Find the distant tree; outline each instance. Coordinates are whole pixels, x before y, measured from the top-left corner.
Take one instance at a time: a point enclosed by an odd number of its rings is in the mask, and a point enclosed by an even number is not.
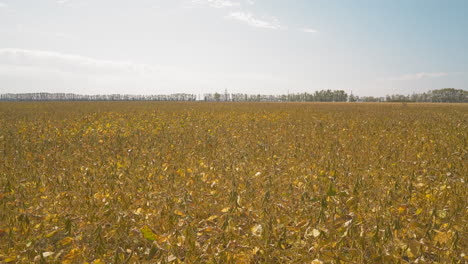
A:
[[[452,88],[445,88],[443,89],[435,90],[431,92],[433,102],[450,102],[455,103],[468,102],[468,91]]]

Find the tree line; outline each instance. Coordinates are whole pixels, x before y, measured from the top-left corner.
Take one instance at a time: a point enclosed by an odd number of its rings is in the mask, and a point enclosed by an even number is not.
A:
[[[307,92],[303,93],[299,93],[283,95],[265,95],[259,94],[255,95],[249,94],[237,93],[231,94],[226,92],[223,94],[218,93],[210,94],[204,94],[203,99],[205,101],[224,101],[247,102],[313,102],[345,102],[348,100],[348,96],[346,92],[342,90],[320,90],[322,91],[317,91],[312,94]]]
[[[88,95],[84,95],[69,93],[20,93],[16,94],[12,93],[6,94],[0,94],[0,101],[194,101],[197,99],[196,95],[192,94],[179,93],[166,95],[138,95],[118,94]]]
[[[130,95],[126,94],[94,95],[82,95],[70,93],[22,93],[16,94],[12,93],[4,94],[0,94],[0,101],[220,101],[243,102],[427,102],[450,103],[468,103],[468,91],[460,89],[450,88],[445,88],[422,93],[414,93],[410,95],[406,95],[396,94],[383,97],[363,96],[349,95],[343,90],[322,90],[311,93],[298,93],[275,95],[232,93],[225,92],[223,93],[207,93],[202,96],[193,94],[180,93],[165,95]]]

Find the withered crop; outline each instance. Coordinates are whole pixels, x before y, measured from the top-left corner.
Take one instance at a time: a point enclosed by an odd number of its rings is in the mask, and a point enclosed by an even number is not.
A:
[[[89,102],[9,103],[0,103],[0,263],[335,263],[466,263],[468,251],[468,191],[466,183],[468,174],[468,105],[431,104],[275,103],[207,103]]]

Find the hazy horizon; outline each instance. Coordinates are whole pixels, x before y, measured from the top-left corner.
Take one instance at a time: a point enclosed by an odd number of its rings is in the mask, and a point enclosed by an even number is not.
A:
[[[159,94],[182,93],[198,94],[228,91],[232,93],[265,94],[282,94],[332,89],[363,96],[384,96],[388,94],[409,94],[450,87],[466,90],[468,81],[468,33],[467,1],[459,0],[446,1],[420,0],[373,1],[369,0],[348,1],[326,0],[311,1],[257,0],[140,0],[136,1],[82,0],[0,0],[0,93],[22,93],[37,92],[91,94]]]

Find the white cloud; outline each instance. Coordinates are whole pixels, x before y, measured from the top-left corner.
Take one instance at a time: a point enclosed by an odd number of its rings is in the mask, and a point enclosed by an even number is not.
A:
[[[239,21],[258,28],[273,29],[275,30],[283,28],[277,18],[271,17],[265,17],[259,18],[255,17],[252,13],[247,11],[243,11],[244,7],[255,4],[255,0],[190,0],[190,3],[208,6],[213,8],[222,9],[228,8],[232,10],[240,10],[235,12],[232,12],[225,17],[227,18]]]
[[[218,8],[224,8],[240,6],[241,5],[238,1],[226,0],[192,0],[192,3],[198,4],[202,4],[207,5],[211,7]]]
[[[104,74],[127,73],[135,73],[139,74],[150,73],[157,71],[154,67],[146,65],[124,62],[105,60],[100,60],[78,55],[66,54],[49,51],[16,49],[0,49],[0,64],[30,67],[38,67],[44,69],[52,69],[67,72],[93,74]]]
[[[182,91],[191,84],[197,82],[197,75],[191,72],[176,68],[148,65],[129,62],[97,59],[79,55],[68,54],[52,51],[15,49],[0,49],[0,82],[2,89],[8,92],[25,92],[38,91],[61,92],[90,93],[128,93],[132,90],[139,90],[134,93],[171,93],[175,89]],[[198,84],[198,89],[203,84]]]
[[[301,32],[310,33],[318,33],[318,30],[310,28],[303,28],[299,30],[303,31]]]
[[[227,18],[240,21],[254,27],[261,28],[277,30],[282,28],[277,18],[262,18],[260,19],[255,17],[252,13],[248,12],[231,12],[227,17]]]
[[[390,78],[386,80],[397,81],[406,81],[417,80],[435,78],[440,77],[444,77],[450,75],[450,73],[446,72],[430,72],[432,73],[425,72],[421,72],[419,73],[409,74],[405,74],[394,78]]]
[[[67,54],[51,51],[16,49],[0,49],[0,93],[9,92],[36,92],[40,91],[86,93],[90,94],[101,93],[166,94],[177,92],[201,93],[210,91],[209,89],[217,90],[220,85],[239,83],[255,88],[279,83],[278,76],[267,73],[243,72],[209,72],[198,69],[189,69],[156,65],[150,65],[110,60],[103,60],[77,55]]]

